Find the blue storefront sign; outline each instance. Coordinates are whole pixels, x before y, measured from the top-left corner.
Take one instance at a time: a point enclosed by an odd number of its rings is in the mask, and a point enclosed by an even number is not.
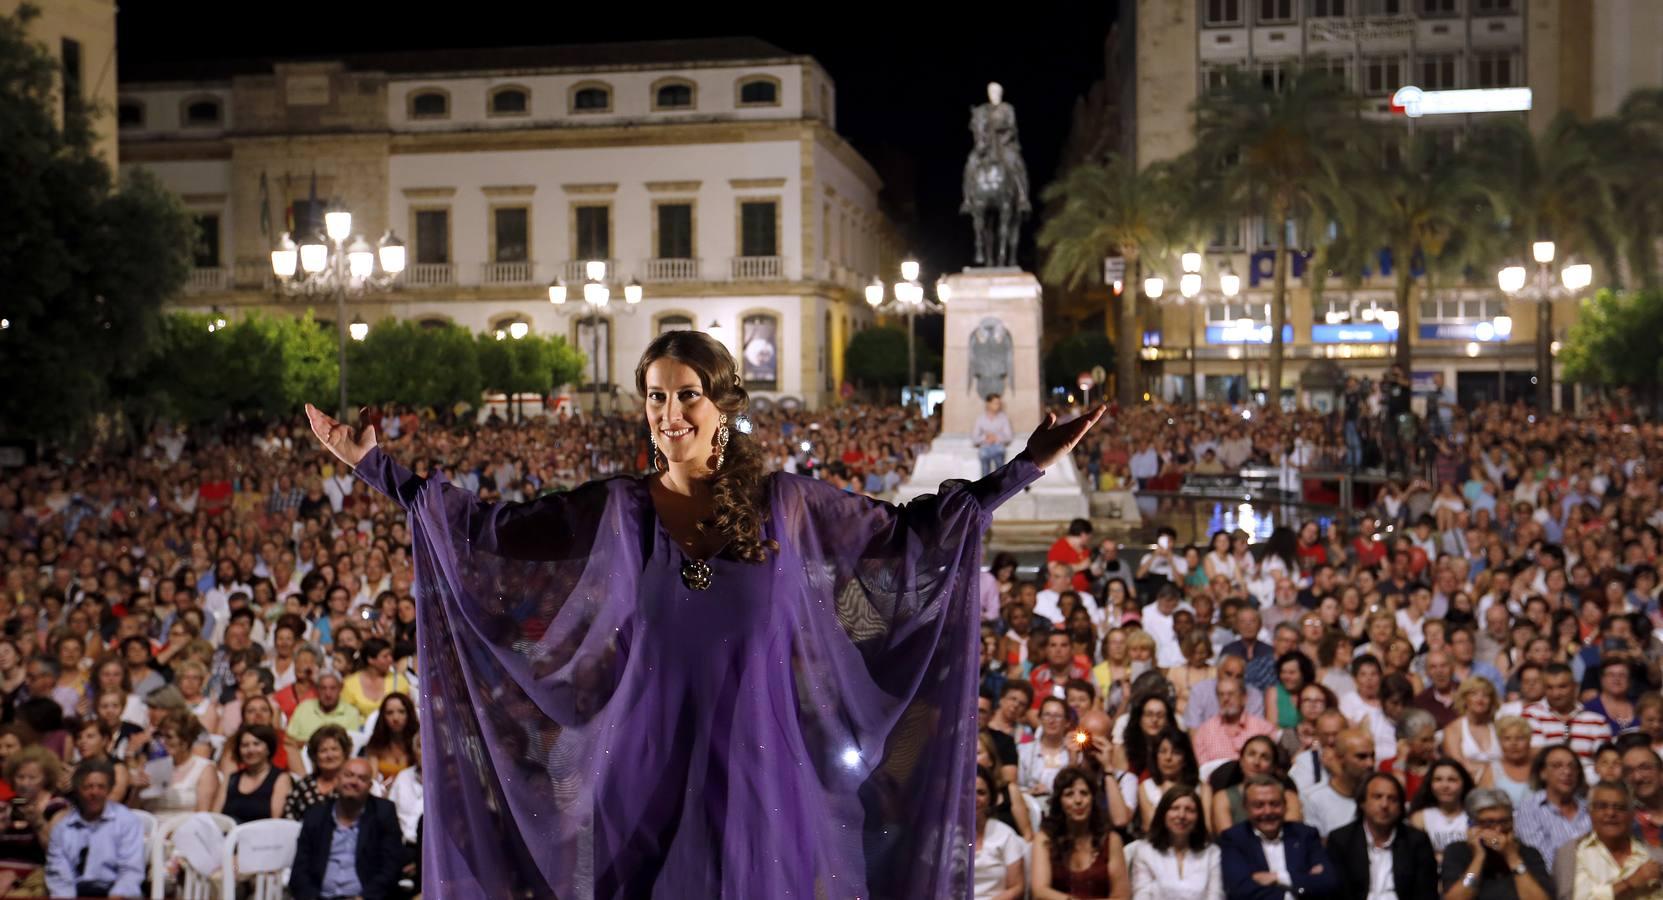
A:
[[[1444,340],[1481,341],[1486,339],[1479,336],[1478,327],[1482,322],[1445,322],[1443,323],[1424,323],[1419,326],[1418,337],[1423,340]],[[1493,341],[1497,339],[1492,335],[1488,340]]]
[[[1348,343],[1389,343],[1396,340],[1396,332],[1388,329],[1378,322],[1363,322],[1355,324],[1316,324],[1312,326],[1312,342],[1319,344]]]
[[[1207,326],[1205,330],[1205,342],[1209,344],[1269,344],[1271,339],[1271,329],[1269,325],[1261,325],[1245,329],[1233,325],[1228,326]],[[1284,324],[1283,329],[1283,343],[1292,344],[1294,340],[1292,325]]]

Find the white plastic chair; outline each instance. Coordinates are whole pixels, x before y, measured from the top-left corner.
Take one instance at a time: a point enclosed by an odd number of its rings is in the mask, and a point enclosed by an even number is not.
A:
[[[1211,761],[1199,767],[1200,782],[1205,785],[1209,776],[1215,771],[1233,760],[1228,758]]]
[[[252,877],[254,883],[248,900],[282,900],[286,897],[288,877],[296,854],[301,823],[285,819],[265,819],[239,825],[230,832],[224,847],[224,855],[220,870],[221,884],[220,898],[237,898],[237,882]]]
[[[168,864],[172,854],[172,835],[180,825],[196,816],[207,816],[225,834],[229,834],[237,825],[229,816],[218,813],[178,813],[161,818],[150,847],[150,897],[154,900],[164,900],[169,883]],[[217,892],[213,872],[203,873],[181,859],[179,884],[176,896],[179,900],[212,900]]]

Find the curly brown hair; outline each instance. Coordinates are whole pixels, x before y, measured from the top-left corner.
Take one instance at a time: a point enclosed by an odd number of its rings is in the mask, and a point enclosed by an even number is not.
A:
[[[701,533],[715,533],[729,537],[732,555],[747,562],[762,564],[770,551],[778,551],[778,542],[762,538],[762,526],[769,513],[764,456],[756,441],[733,425],[737,417],[748,408],[749,397],[726,346],[700,331],[673,331],[664,333],[649,344],[636,367],[635,380],[638,393],[645,397],[647,372],[652,363],[667,358],[686,365],[698,373],[706,396],[728,420],[729,438],[720,470],[716,471],[711,484],[715,507],[711,517],[697,525]]]

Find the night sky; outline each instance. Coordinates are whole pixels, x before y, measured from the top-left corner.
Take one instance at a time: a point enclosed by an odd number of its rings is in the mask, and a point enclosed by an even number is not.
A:
[[[923,263],[927,279],[970,263],[970,220],[957,214],[963,162],[969,147],[968,108],[985,100],[985,82],[999,80],[1016,108],[1034,195],[1053,177],[1075,103],[1103,73],[1103,46],[1116,13],[1114,0],[1007,5],[979,13],[949,13],[934,4],[682,4],[675,8],[606,4],[472,4],[362,3],[251,7],[242,24],[233,24],[223,0],[128,0],[117,15],[121,64],[224,58],[307,56],[335,53],[580,43],[751,35],[821,61],[838,87],[838,129],[878,170],[886,184],[884,202]],[[1021,251],[1024,267],[1033,269],[1031,223]],[[284,17],[276,28],[254,27],[274,12]],[[513,10],[511,17],[483,14],[486,9]],[[813,21],[829,13],[840,17],[833,25]],[[327,22],[327,27],[302,27],[305,20]]]

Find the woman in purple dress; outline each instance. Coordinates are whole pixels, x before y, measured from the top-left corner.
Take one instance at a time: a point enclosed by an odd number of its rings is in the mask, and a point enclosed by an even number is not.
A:
[[[1101,408],[1061,426],[1049,415],[1013,461],[978,482],[947,482],[940,492],[897,508],[808,478],[764,471],[762,450],[738,419],[749,400],[727,349],[701,332],[671,332],[649,344],[635,372],[654,446],[652,475],[610,478],[524,503],[489,503],[447,484],[442,473],[419,479],[377,447],[373,426],[358,433],[308,405],[313,431],[329,450],[410,514],[415,555],[426,797],[423,880],[440,896],[599,898],[968,898],[971,890],[980,542],[994,509],[1065,455],[1101,415]]]

